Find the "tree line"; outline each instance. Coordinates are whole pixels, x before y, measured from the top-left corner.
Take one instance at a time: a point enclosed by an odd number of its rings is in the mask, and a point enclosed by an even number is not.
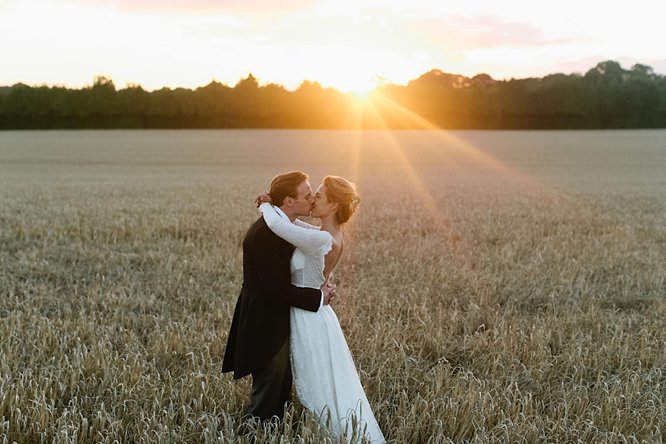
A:
[[[79,89],[18,84],[0,88],[0,129],[154,128],[381,128],[514,129],[600,129],[623,128],[666,128],[666,76],[656,74],[651,67],[639,63],[626,70],[617,61],[603,61],[583,74],[554,74],[539,78],[496,80],[485,73],[470,77],[433,70],[404,85],[385,84],[378,87],[366,103],[362,103],[354,96],[306,80],[293,92],[273,83],[261,86],[251,74],[233,87],[214,81],[198,89],[164,88],[150,92],[137,85],[118,90],[110,78],[96,77],[92,86]]]

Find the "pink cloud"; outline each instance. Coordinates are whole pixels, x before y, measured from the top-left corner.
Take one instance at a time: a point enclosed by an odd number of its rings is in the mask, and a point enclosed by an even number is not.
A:
[[[553,39],[546,37],[540,29],[528,23],[520,22],[506,22],[492,16],[483,16],[471,18],[460,16],[450,16],[443,19],[427,19],[418,25],[422,32],[430,38],[441,42],[445,46],[452,49],[483,49],[501,47],[532,47],[564,42],[564,39]]]
[[[151,11],[203,12],[207,11],[214,12],[225,12],[237,14],[248,14],[286,11],[300,9],[307,7],[313,4],[314,0],[95,0],[99,3],[115,6],[120,9],[128,10]]]

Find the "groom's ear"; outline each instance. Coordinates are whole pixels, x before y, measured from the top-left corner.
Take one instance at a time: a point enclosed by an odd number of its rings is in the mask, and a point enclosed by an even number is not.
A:
[[[290,196],[286,196],[284,199],[283,203],[287,206],[289,207],[293,206],[294,202],[294,199]]]

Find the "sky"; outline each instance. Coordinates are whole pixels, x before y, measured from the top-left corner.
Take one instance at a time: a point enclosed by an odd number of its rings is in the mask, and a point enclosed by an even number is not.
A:
[[[470,76],[484,72],[496,79],[539,77],[553,73],[584,73],[602,60],[617,60],[627,69],[637,62],[651,66],[657,73],[666,74],[666,32],[658,0],[635,0],[628,2],[589,0],[528,1],[516,0],[470,0],[454,2],[436,0],[0,0],[0,84],[59,85],[78,88],[91,85],[95,76],[109,76],[118,88],[139,84],[148,90],[170,87],[198,88],[214,80],[232,86],[251,72],[261,84],[275,83],[294,90],[306,79],[347,92],[364,92],[383,82],[403,84],[433,69]]]

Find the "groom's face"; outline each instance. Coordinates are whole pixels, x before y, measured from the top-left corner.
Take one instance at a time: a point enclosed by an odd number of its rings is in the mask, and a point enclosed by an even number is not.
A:
[[[294,200],[293,207],[293,212],[298,216],[307,216],[309,215],[314,203],[314,198],[313,194],[312,189],[309,182],[305,180],[298,185],[297,190],[297,195]]]

